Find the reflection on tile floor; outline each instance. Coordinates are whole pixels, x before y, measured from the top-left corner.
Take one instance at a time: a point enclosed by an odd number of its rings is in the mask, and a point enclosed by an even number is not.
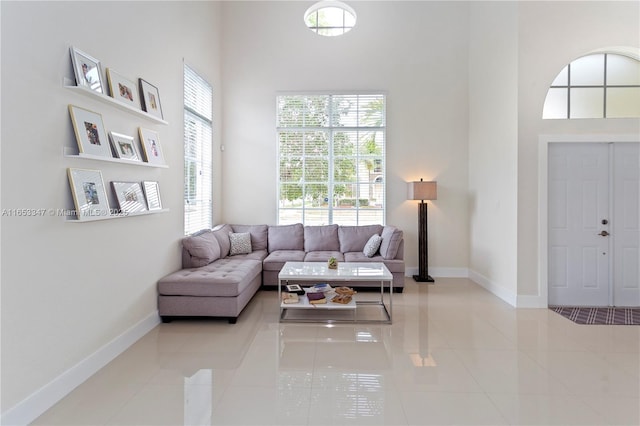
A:
[[[177,321],[157,327],[34,422],[38,425],[430,425],[456,424],[479,425],[523,424],[537,425],[640,424],[640,326],[580,326],[546,309],[515,309],[467,279],[437,279],[436,285],[418,284],[407,278],[405,292],[394,296],[393,325],[278,323],[277,292],[264,290],[256,296],[234,326],[220,320]]]

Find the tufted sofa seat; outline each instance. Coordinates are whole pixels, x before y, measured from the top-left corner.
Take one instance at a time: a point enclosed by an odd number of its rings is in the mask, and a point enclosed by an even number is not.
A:
[[[393,275],[394,291],[402,292],[404,284],[403,236],[402,231],[392,226],[373,225],[359,226],[304,226],[300,224],[275,226],[259,225],[237,225],[224,224],[185,237],[182,241],[182,269],[158,280],[158,310],[163,321],[168,322],[177,317],[225,317],[233,324],[260,287],[277,287],[277,275],[287,261],[325,262],[331,257],[336,257],[339,262],[383,262]],[[379,248],[375,253],[364,254],[365,246],[375,236],[380,239]],[[379,281],[357,283],[359,287],[379,287]]]
[[[158,287],[162,295],[176,295],[208,297],[212,296],[233,297],[243,292],[252,282],[246,278],[260,277],[262,269],[262,264],[259,260],[245,259],[233,259],[225,258],[199,268],[192,268],[180,270],[159,282]],[[215,281],[215,285],[210,284]]]

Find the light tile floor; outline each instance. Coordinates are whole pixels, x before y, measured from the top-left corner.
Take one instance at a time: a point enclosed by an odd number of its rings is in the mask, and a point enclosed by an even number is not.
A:
[[[394,320],[392,325],[361,325],[279,324],[276,291],[260,291],[234,326],[219,320],[178,321],[160,325],[39,418],[34,424],[41,425],[434,425],[454,424],[481,425],[523,424],[532,425],[640,425],[640,327],[577,325],[546,309],[515,309],[467,279],[437,279],[435,285],[418,284],[408,277],[404,294],[394,294]]]

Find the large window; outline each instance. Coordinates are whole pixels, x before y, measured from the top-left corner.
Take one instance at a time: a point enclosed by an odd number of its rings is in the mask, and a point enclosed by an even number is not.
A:
[[[611,118],[640,117],[640,61],[633,57],[610,53],[598,53],[581,57],[568,64],[555,78],[548,91],[544,106],[543,119]]]
[[[278,224],[302,223],[308,225],[337,224],[348,225],[383,224],[385,220],[385,96],[381,94],[295,94],[277,96],[278,170]]]
[[[212,122],[212,112],[213,96],[212,87],[190,67],[185,64],[184,69],[184,187],[184,231],[186,235],[199,230],[212,227],[212,137],[213,133]]]

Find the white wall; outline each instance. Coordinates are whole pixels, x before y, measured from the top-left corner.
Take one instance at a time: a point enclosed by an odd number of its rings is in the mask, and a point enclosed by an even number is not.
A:
[[[518,4],[514,2],[476,2],[470,4],[469,71],[469,174],[470,208],[470,274],[471,278],[512,304],[516,304],[517,288],[517,177],[518,121]]]
[[[542,120],[542,109],[548,87],[560,70],[571,61],[595,49],[613,46],[627,46],[640,47],[640,3],[636,2],[523,2],[519,4],[518,130],[518,296],[524,305],[537,303],[542,292],[540,286],[538,247],[539,230],[538,167],[539,134],[638,134],[640,130],[640,119],[626,119]]]
[[[223,7],[224,37],[223,60],[223,137],[225,148],[223,155],[223,220],[235,223],[276,223],[276,167],[275,96],[278,91],[381,90],[387,92],[387,203],[386,222],[401,227],[405,233],[405,258],[408,269],[417,267],[417,204],[406,200],[406,181],[438,179],[438,199],[429,209],[430,268],[466,268],[468,264],[468,218],[467,67],[468,59],[467,4],[458,2],[353,2],[359,20],[356,28],[342,37],[332,38],[317,36],[305,27],[302,14],[313,2],[275,2],[224,2]]]
[[[206,76],[219,94],[220,80],[219,63],[220,47],[219,3],[194,2],[1,2],[2,60],[2,184],[1,197],[2,209],[31,208],[71,208],[71,199],[65,168],[76,167],[102,170],[106,184],[111,180],[159,180],[163,203],[170,213],[78,224],[65,223],[62,217],[2,217],[2,409],[4,414],[136,325],[157,321],[156,279],[180,267],[179,241],[183,227],[183,111],[182,92],[183,58]],[[169,169],[138,167],[63,157],[63,147],[76,144],[66,105],[73,104],[102,113],[106,129],[134,135],[139,125],[158,130]],[[133,80],[141,76],[159,87],[161,103],[168,126],[148,122],[63,88],[63,77],[73,77],[68,46],[73,45],[100,59],[104,67],[110,67]],[[220,116],[219,99],[214,112]]]

